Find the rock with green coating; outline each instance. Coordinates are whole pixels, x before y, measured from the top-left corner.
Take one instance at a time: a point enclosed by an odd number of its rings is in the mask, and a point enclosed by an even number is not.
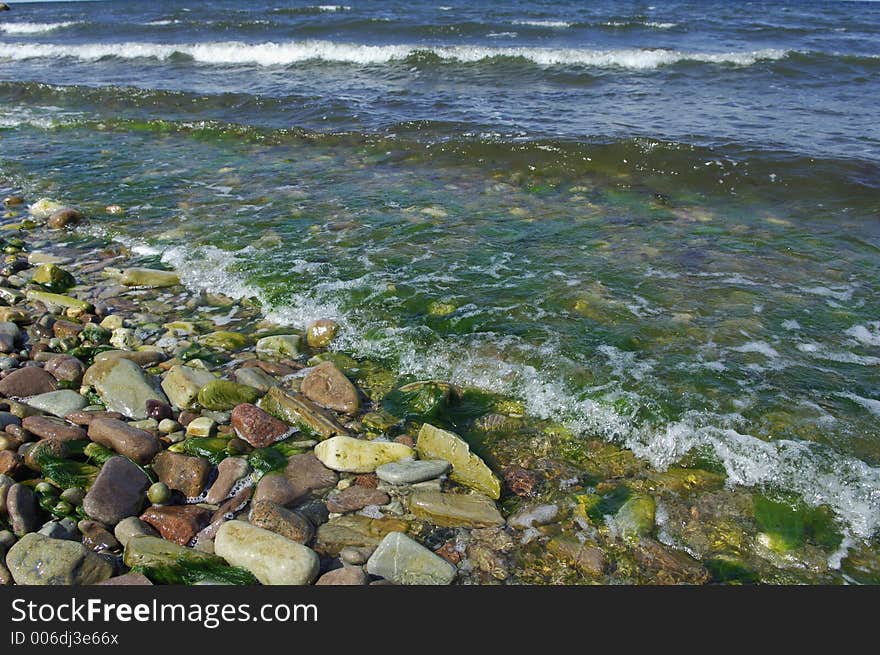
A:
[[[163,392],[154,387],[152,376],[148,376],[135,361],[123,358],[115,358],[97,361],[87,370],[83,378],[83,386],[95,388],[108,410],[118,412],[129,418],[139,420],[147,418],[146,407],[147,400],[155,400],[167,405],[168,400]]]
[[[85,398],[75,391],[69,389],[65,389],[37,395],[24,399],[24,403],[31,407],[60,418],[63,418],[69,414],[80,410],[87,406],[89,403]]]
[[[166,374],[162,381],[161,386],[172,405],[181,409],[187,409],[194,403],[201,389],[216,379],[211,372],[182,365],[176,365]]]
[[[123,270],[120,279],[120,283],[125,286],[134,286],[141,287],[160,288],[174,286],[180,284],[179,276],[175,272],[143,268],[130,268]]]
[[[225,564],[222,558],[210,554],[185,547],[158,537],[143,535],[138,535],[130,538],[125,546],[123,559],[126,566],[133,568],[139,566],[151,567],[155,566],[172,565],[179,563],[204,563]]]
[[[328,468],[337,471],[356,473],[371,473],[378,467],[384,464],[415,457],[415,453],[412,448],[404,444],[392,442],[371,441],[341,436],[336,436],[322,442],[315,447],[314,455]]]
[[[309,324],[306,333],[308,345],[312,348],[323,348],[327,347],[336,335],[338,331],[338,325],[335,321],[328,319],[319,319]]]
[[[449,562],[435,554],[408,536],[400,532],[392,532],[385,536],[367,562],[366,568],[370,574],[379,576],[396,584],[411,585],[448,585],[454,580],[457,572],[456,568]]]
[[[28,213],[34,218],[40,220],[46,220],[53,214],[56,212],[66,208],[66,205],[58,201],[47,198],[41,198],[28,207]]]
[[[9,549],[6,559],[6,563],[16,583],[20,585],[93,585],[113,576],[113,566],[105,559],[88,550],[80,543],[74,541],[51,538],[38,533],[28,533]]]
[[[312,583],[316,579],[319,569],[319,559],[317,553],[309,548],[268,530],[237,520],[230,520],[223,524],[218,531],[214,541],[215,553],[223,558],[232,565],[249,570],[262,584],[273,585],[303,585]]]
[[[349,432],[337,422],[333,416],[299,394],[289,394],[274,386],[257,404],[263,411],[291,425],[298,427],[307,433],[325,439],[334,435],[348,436]]]
[[[625,538],[634,538],[651,534],[654,528],[656,507],[654,499],[647,495],[636,494],[630,497],[619,509],[615,516],[615,524],[619,535]]]
[[[249,339],[244,335],[239,333],[228,331],[216,331],[202,337],[200,340],[202,344],[214,349],[230,351],[240,350],[249,344]]]
[[[220,411],[229,410],[242,403],[254,403],[263,395],[259,391],[252,387],[225,380],[214,379],[202,388],[199,392],[197,398],[200,405],[207,409]]]
[[[235,370],[234,375],[236,382],[252,387],[264,393],[269,391],[271,388],[279,385],[279,381],[264,371],[256,367],[245,367]]]
[[[56,293],[62,293],[76,285],[76,281],[72,274],[54,263],[47,263],[37,267],[32,278],[33,282],[41,285],[49,291]]]
[[[32,290],[26,291],[26,298],[30,301],[36,301],[48,306],[56,306],[68,309],[73,309],[86,312],[92,310],[93,306],[89,303],[69,296],[54,293]]]
[[[433,491],[424,491],[420,490],[413,493],[410,499],[410,510],[415,515],[429,520],[437,525],[447,527],[469,527],[474,528],[495,527],[504,525],[505,521],[492,500],[483,494],[449,494]]]
[[[257,354],[280,359],[289,358],[294,358],[300,355],[301,335],[275,335],[262,338],[257,341],[256,346],[256,350]]]
[[[419,433],[416,446],[420,459],[439,459],[448,461],[452,467],[450,478],[454,481],[474,489],[496,500],[501,497],[501,481],[481,459],[471,452],[468,444],[456,434],[438,428],[425,422]]]

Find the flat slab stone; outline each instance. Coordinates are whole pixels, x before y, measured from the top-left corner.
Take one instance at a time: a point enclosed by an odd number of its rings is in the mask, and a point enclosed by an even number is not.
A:
[[[448,461],[436,459],[438,460],[418,460],[395,462],[385,464],[379,467],[375,471],[379,479],[387,483],[399,485],[416,483],[436,478],[446,473],[452,467]]]
[[[36,533],[30,533],[23,537],[11,547],[7,555],[6,563],[16,583],[22,585],[86,585],[95,584],[109,578],[113,573],[113,566],[105,559],[89,551],[80,543],[67,540],[55,539]]]
[[[88,400],[76,392],[70,389],[55,391],[41,394],[27,398],[23,402],[29,406],[57,417],[62,418],[71,413],[81,410],[89,404]]]
[[[449,585],[455,578],[457,571],[453,565],[401,532],[390,532],[382,541],[369,559],[366,566],[368,572],[398,584],[409,585]]]
[[[452,464],[451,480],[472,488],[496,500],[500,498],[501,484],[499,479],[480,457],[470,451],[470,445],[454,433],[439,429],[425,422],[419,433],[416,446],[420,459],[444,459]]]
[[[491,527],[504,525],[505,521],[492,500],[483,494],[449,494],[433,491],[421,491],[414,492],[410,498],[410,510],[414,515],[431,520],[435,524],[446,527]]]

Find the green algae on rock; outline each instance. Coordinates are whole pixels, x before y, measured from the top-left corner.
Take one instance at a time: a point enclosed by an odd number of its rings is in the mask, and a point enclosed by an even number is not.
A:
[[[416,447],[421,459],[439,459],[449,461],[452,467],[450,478],[455,481],[484,493],[491,498],[497,500],[501,494],[501,481],[481,459],[470,451],[470,447],[465,441],[455,434],[435,427],[427,423],[422,426],[418,436]]]
[[[251,387],[233,382],[215,379],[202,387],[198,393],[197,400],[202,407],[213,410],[230,410],[237,405],[245,403],[255,403],[262,395],[259,391]]]

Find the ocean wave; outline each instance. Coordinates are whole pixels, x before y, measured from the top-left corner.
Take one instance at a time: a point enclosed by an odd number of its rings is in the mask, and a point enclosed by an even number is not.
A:
[[[558,20],[515,20],[511,23],[515,25],[529,26],[555,28],[568,28],[572,26],[572,23]]]
[[[468,46],[366,45],[314,40],[282,43],[271,42],[256,44],[235,41],[186,44],[137,43],[60,45],[56,44],[0,44],[0,59],[22,60],[48,58],[73,58],[85,61],[96,61],[106,58],[166,60],[174,56],[187,56],[200,63],[220,65],[227,64],[255,64],[261,66],[282,66],[313,60],[364,65],[376,65],[405,60],[415,56],[428,55],[441,59],[466,63],[482,62],[499,58],[513,58],[524,59],[540,66],[579,66],[647,70],[684,62],[693,62],[725,65],[748,66],[761,61],[781,59],[789,55],[789,51],[774,49],[712,53],[654,49],[629,49],[603,50],[576,48],[499,47]]]
[[[81,21],[64,21],[66,22],[43,23],[19,22],[21,23],[8,23],[0,24],[0,32],[4,32],[11,35],[24,35],[39,34],[49,32],[79,24]]]

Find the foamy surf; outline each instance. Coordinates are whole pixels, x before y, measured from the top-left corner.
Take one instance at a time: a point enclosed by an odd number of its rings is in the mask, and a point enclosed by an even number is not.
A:
[[[660,49],[635,49],[601,50],[578,48],[388,45],[349,44],[317,40],[255,44],[231,41],[194,44],[176,44],[140,43],[57,45],[53,44],[0,44],[0,59],[21,60],[51,58],[72,58],[84,61],[97,61],[105,58],[166,60],[174,56],[187,56],[200,63],[217,65],[250,64],[261,66],[284,66],[313,60],[360,65],[380,65],[404,60],[415,55],[431,55],[444,60],[466,63],[484,62],[499,58],[520,58],[541,66],[576,66],[646,70],[688,62],[741,66],[749,66],[761,61],[778,60],[790,55],[788,50],[770,49],[736,52],[689,52]]]
[[[25,35],[38,34],[50,32],[79,24],[79,21],[64,21],[66,22],[43,23],[33,23],[29,22],[13,23],[6,23],[0,24],[0,32],[12,35]]]

